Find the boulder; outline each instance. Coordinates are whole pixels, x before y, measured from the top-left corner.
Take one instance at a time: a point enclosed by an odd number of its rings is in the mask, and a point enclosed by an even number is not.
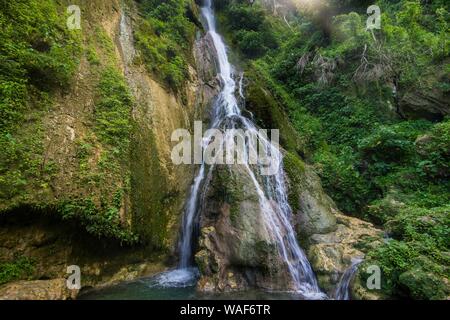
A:
[[[66,279],[60,279],[29,281],[20,281],[6,284],[0,287],[0,300],[66,300],[75,299],[78,294],[78,290],[68,290],[66,283]]]
[[[357,259],[363,259],[367,250],[376,246],[382,243],[382,232],[369,223],[363,221],[358,219],[346,216],[338,212],[334,212],[337,219],[337,230],[324,234],[316,234],[311,236],[307,253],[314,271],[316,272],[320,286],[331,295],[335,289],[345,271],[352,266],[353,261]]]
[[[399,101],[399,110],[402,115],[409,119],[425,119],[433,121],[439,121],[450,114],[450,106],[448,102],[448,97],[445,97],[442,92],[435,90],[420,91],[416,90],[414,91],[407,91]]]
[[[289,288],[291,280],[279,256],[276,245],[266,228],[259,203],[257,193],[250,176],[244,167],[237,165],[229,167],[220,165],[215,167],[207,183],[208,187],[204,195],[205,199],[201,200],[206,205],[201,209],[200,216],[201,233],[199,243],[199,249],[195,257],[201,273],[201,278],[198,284],[198,289],[202,291],[233,291],[246,289],[252,287],[277,290]]]
[[[336,219],[333,213],[336,209],[334,203],[324,192],[319,178],[310,167],[305,164],[297,157],[291,153],[287,153],[284,158],[284,166],[286,174],[288,178],[289,188],[289,199],[295,218],[297,233],[301,239],[308,239],[311,235],[327,233],[336,230]]]
[[[412,298],[422,300],[448,300],[450,297],[450,284],[447,277],[441,277],[432,272],[421,267],[417,265],[414,269],[406,271],[399,276],[399,281],[407,290]]]

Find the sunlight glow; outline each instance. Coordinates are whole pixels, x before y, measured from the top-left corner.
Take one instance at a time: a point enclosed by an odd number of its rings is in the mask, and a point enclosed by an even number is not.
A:
[[[293,2],[298,9],[306,9],[308,10],[317,9],[325,5],[326,1],[327,0],[293,0]]]

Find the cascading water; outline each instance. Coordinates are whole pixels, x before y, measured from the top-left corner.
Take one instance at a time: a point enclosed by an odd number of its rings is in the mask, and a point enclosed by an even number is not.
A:
[[[362,259],[358,259],[354,261],[353,262],[349,269],[346,270],[342,276],[339,283],[338,284],[335,291],[334,298],[337,300],[349,300],[350,298],[349,290],[350,284],[359,267],[363,260]]]
[[[296,241],[296,235],[291,223],[292,212],[287,200],[286,189],[282,167],[282,155],[277,147],[269,141],[266,136],[262,135],[252,121],[242,116],[235,93],[239,89],[239,94],[243,99],[242,75],[237,89],[234,77],[234,69],[228,59],[226,47],[222,38],[216,31],[216,25],[211,0],[206,0],[202,10],[202,14],[206,22],[208,31],[216,50],[220,73],[218,75],[221,81],[221,91],[213,107],[213,116],[211,128],[216,128],[228,133],[227,129],[241,129],[254,135],[278,168],[277,173],[271,176],[262,174],[262,165],[244,165],[250,176],[258,195],[260,207],[267,231],[277,245],[280,256],[285,263],[292,280],[294,290],[308,297],[323,298],[324,294],[320,291],[314,274],[308,260]],[[191,281],[195,274],[191,265],[193,236],[199,200],[204,180],[208,173],[215,169],[213,165],[209,167],[203,162],[191,188],[191,192],[183,219],[183,224],[180,245],[179,244],[180,258],[179,269],[171,272],[171,275],[164,274],[161,282],[171,284],[176,283],[178,278],[183,283]],[[227,133],[224,137],[224,146],[234,142],[235,135]],[[203,148],[209,143],[211,137],[204,137],[203,142]]]

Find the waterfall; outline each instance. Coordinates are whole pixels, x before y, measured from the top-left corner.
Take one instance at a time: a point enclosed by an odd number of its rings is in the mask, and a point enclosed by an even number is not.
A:
[[[335,291],[334,298],[337,300],[349,300],[350,298],[349,289],[350,283],[352,280],[357,271],[359,266],[362,262],[364,260],[360,259],[356,259],[358,260],[353,261],[352,265],[345,271],[340,280],[337,286]]]
[[[308,297],[324,297],[319,288],[313,271],[304,253],[297,243],[295,231],[291,223],[292,211],[288,203],[284,174],[282,169],[283,163],[283,157],[277,146],[273,145],[267,138],[261,134],[255,124],[249,119],[242,116],[236,95],[236,90],[243,99],[243,77],[241,73],[238,88],[235,79],[234,68],[228,60],[227,49],[222,37],[217,33],[215,17],[213,12],[211,0],[205,0],[205,5],[200,9],[206,22],[207,29],[216,50],[219,67],[219,72],[218,76],[221,82],[221,90],[213,106],[213,117],[211,123],[211,128],[217,128],[225,132],[229,129],[239,128],[252,133],[258,140],[279,169],[275,175],[267,176],[262,174],[262,165],[244,165],[253,183],[258,196],[260,208],[266,228],[272,239],[277,245],[279,254],[285,264],[292,279],[294,290]],[[199,198],[202,190],[202,185],[208,173],[214,170],[214,165],[208,167],[203,162],[192,186],[183,217],[181,239],[179,244],[180,260],[177,276],[181,275],[179,270],[192,270],[193,235],[199,208]],[[233,134],[225,134],[223,144],[231,143],[234,138]],[[203,147],[207,146],[211,137],[204,137]]]

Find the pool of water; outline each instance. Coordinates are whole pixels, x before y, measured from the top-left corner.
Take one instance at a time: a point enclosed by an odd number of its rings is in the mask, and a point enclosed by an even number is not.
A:
[[[151,277],[138,279],[133,281],[120,283],[112,286],[99,289],[94,289],[81,294],[78,299],[83,300],[201,300],[205,299],[230,300],[303,300],[306,298],[298,294],[285,292],[268,292],[260,290],[253,290],[241,292],[216,294],[206,294],[198,292],[195,286],[197,278],[195,271],[185,272],[181,270],[175,270]]]

